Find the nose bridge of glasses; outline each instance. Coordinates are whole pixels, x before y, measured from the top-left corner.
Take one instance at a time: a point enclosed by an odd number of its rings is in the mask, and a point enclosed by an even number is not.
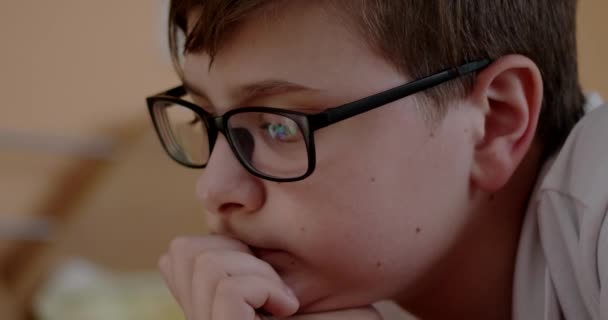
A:
[[[209,126],[210,125],[212,130],[214,131],[218,131],[226,135],[226,128],[224,124],[225,124],[224,117],[220,116],[216,116],[218,117],[212,117],[209,122]]]
[[[209,124],[211,130],[209,133],[211,147],[214,148],[217,141],[217,132],[221,132],[232,147],[236,157],[246,162],[252,161],[251,160],[255,143],[254,139],[250,132],[245,128],[232,128],[228,133],[228,125],[225,116],[218,116],[210,119]]]

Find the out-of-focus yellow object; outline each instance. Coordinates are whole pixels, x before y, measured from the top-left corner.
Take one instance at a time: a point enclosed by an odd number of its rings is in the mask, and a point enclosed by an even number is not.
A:
[[[158,320],[184,320],[183,313],[169,292],[159,274],[154,272],[134,273],[125,273],[117,274],[106,272],[83,260],[73,260],[60,267],[42,289],[35,302],[35,312],[38,319],[43,320],[131,320],[135,319]]]

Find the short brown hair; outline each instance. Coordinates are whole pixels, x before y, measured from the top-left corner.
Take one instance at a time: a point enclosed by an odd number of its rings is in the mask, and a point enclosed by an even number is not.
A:
[[[495,59],[508,54],[522,54],[533,60],[541,71],[544,81],[544,97],[537,136],[542,143],[545,155],[551,154],[561,146],[572,128],[582,116],[584,99],[579,85],[576,39],[576,0],[512,0],[506,1],[488,0],[323,0],[336,12],[344,14],[371,48],[390,62],[400,71],[415,79],[446,68],[482,58]],[[181,53],[177,40],[179,32],[187,32],[189,14],[200,12],[197,21],[192,22],[194,26],[185,39],[184,52],[205,52],[214,57],[225,35],[242,21],[262,10],[286,1],[272,0],[245,0],[237,1],[215,0],[171,0],[169,35],[173,59],[179,72],[179,57]],[[464,97],[473,86],[471,77],[451,82],[423,93],[437,105],[440,114],[444,112],[445,100],[456,97]]]

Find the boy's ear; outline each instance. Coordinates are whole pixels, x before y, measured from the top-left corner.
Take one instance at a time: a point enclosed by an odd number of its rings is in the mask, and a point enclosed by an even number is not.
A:
[[[490,192],[494,192],[502,188],[509,180],[525,156],[534,139],[542,104],[543,92],[543,83],[541,74],[535,63],[527,57],[520,55],[508,55],[497,60],[488,67],[478,74],[470,97],[473,103],[481,108],[483,115],[483,133],[476,142],[472,175],[472,182],[477,188]]]

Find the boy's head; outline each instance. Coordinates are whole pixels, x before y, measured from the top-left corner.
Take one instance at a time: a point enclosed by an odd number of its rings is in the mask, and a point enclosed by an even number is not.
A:
[[[501,1],[379,1],[275,1],[173,0],[171,6],[171,27],[172,50],[186,83],[199,94],[192,94],[194,102],[217,116],[239,107],[266,106],[313,113],[347,103],[469,61],[490,57],[494,62],[475,76],[463,77],[324,128],[315,133],[316,169],[312,175],[302,181],[280,184],[253,176],[237,161],[224,136],[219,136],[196,188],[208,213],[207,221],[214,231],[229,233],[252,246],[260,257],[272,265],[295,291],[304,309],[319,310],[366,304],[380,298],[398,297],[411,303],[454,280],[455,269],[463,278],[480,264],[480,259],[492,259],[497,271],[503,261],[511,259],[521,215],[537,169],[534,164],[542,150],[553,153],[580,116],[582,100],[578,82],[575,41],[575,0]],[[176,36],[180,30],[187,34],[183,60]],[[536,153],[525,162],[539,125]]]
[[[337,23],[343,23],[358,35],[372,51],[383,57],[397,69],[411,78],[420,78],[442,69],[484,57],[494,59],[513,53],[525,55],[537,65],[544,79],[544,98],[538,133],[546,155],[553,153],[564,141],[572,127],[582,115],[583,98],[579,85],[576,42],[576,12],[577,0],[540,0],[532,3],[524,0],[504,1],[480,1],[465,0],[447,1],[387,0],[383,1],[349,0],[327,0],[313,2],[331,11]],[[182,53],[206,52],[213,57],[231,32],[250,16],[275,12],[280,21],[280,8],[286,1],[274,0],[230,1],[214,0],[177,0],[171,4],[170,37],[173,57],[177,61]],[[420,96],[428,98],[437,106],[430,112],[440,116],[445,110],[447,100],[464,96],[472,87],[471,78],[465,78],[427,91]],[[187,22],[192,24],[184,47],[177,44],[177,33],[187,31]]]

